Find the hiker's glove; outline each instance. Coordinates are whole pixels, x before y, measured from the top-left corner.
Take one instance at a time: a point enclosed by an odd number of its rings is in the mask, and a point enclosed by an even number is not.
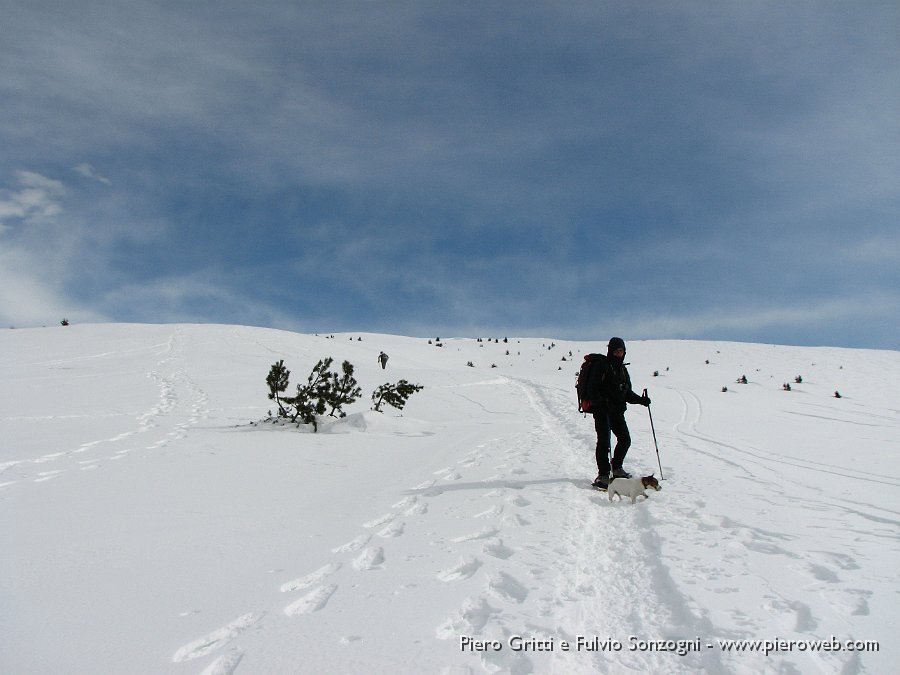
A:
[[[643,395],[640,400],[640,404],[644,406],[649,407],[651,403],[651,401],[649,397],[645,395]]]

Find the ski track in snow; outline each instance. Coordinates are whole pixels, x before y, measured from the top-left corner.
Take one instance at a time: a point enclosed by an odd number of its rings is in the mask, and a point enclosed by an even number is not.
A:
[[[133,419],[133,429],[109,437],[88,441],[70,449],[60,450],[56,449],[32,459],[22,460],[9,460],[0,464],[0,477],[7,471],[15,480],[7,480],[0,487],[29,483],[44,483],[74,471],[88,471],[98,469],[106,463],[120,460],[131,454],[159,450],[186,437],[190,429],[209,415],[208,396],[186,372],[183,330],[176,329],[165,344],[161,345],[157,355],[161,357],[147,372],[145,376],[156,384],[159,399],[148,409],[139,413],[118,413],[117,416]],[[66,464],[65,468],[45,469],[47,464]],[[91,357],[99,359],[115,357],[119,354],[112,353]],[[62,367],[70,361],[63,361],[56,365]],[[56,418],[51,415],[48,422]]]

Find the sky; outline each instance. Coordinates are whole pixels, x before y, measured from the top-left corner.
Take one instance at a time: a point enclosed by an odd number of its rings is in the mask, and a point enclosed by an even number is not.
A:
[[[234,323],[308,332],[378,332],[417,336],[537,336],[573,339],[694,339],[900,349],[900,5],[893,0],[862,2],[669,1],[459,2],[138,1],[0,0],[0,326],[23,327],[71,322]]]

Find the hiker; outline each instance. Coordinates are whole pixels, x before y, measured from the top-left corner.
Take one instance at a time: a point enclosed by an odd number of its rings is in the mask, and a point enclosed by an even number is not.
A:
[[[626,350],[624,340],[615,336],[609,340],[606,358],[601,355],[596,355],[597,362],[590,372],[586,388],[589,409],[594,418],[597,435],[596,458],[598,474],[593,486],[606,488],[612,471],[612,477],[631,477],[623,468],[623,462],[631,444],[631,438],[625,418],[627,403],[649,406],[651,401],[646,395],[642,396],[633,391],[629,374],[624,362]],[[616,436],[615,451],[611,453],[611,433]],[[612,453],[612,467],[609,459]]]
[[[386,369],[386,365],[388,360],[388,355],[382,350],[376,360],[381,364],[383,370]]]

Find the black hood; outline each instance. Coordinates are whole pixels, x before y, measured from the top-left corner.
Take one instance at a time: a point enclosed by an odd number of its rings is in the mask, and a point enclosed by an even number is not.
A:
[[[614,358],[613,353],[615,350],[620,348],[624,350],[625,348],[625,343],[623,339],[618,337],[614,337],[609,340],[608,347],[607,356],[610,358]],[[622,358],[624,359],[624,354]]]

